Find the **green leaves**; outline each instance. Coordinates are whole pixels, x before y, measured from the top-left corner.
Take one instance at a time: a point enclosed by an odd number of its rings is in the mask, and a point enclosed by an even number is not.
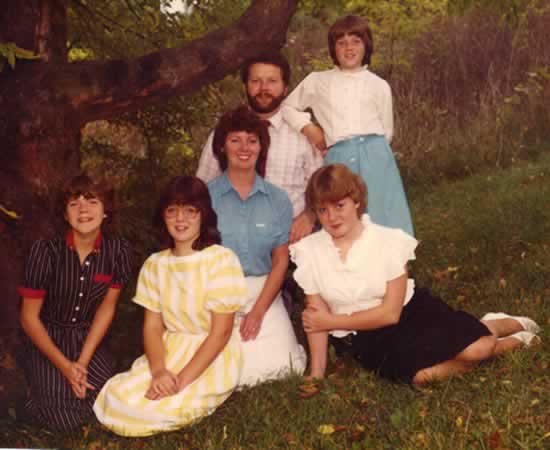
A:
[[[17,46],[14,42],[0,42],[0,73],[4,68],[6,61],[12,69],[15,69],[16,61],[18,59],[24,59],[29,60],[38,59],[41,57],[33,53],[33,52]]]

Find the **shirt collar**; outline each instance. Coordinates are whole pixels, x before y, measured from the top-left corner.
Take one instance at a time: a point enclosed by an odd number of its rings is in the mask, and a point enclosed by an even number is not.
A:
[[[360,76],[366,72],[368,68],[368,65],[364,65],[355,71],[351,71],[343,70],[338,66],[334,66],[334,72],[338,74],[341,74],[345,76],[352,76],[350,77]]]
[[[257,173],[256,175],[253,186],[250,192],[248,197],[250,197],[257,192],[267,193],[267,189],[265,180],[259,175]],[[223,195],[231,191],[236,191],[231,184],[230,180],[227,176],[227,170],[222,175],[221,182],[222,180],[221,187],[221,194]]]
[[[280,108],[274,115],[267,119],[266,119],[270,124],[272,126],[277,130],[280,128],[283,122],[283,114]]]
[[[66,234],[65,237],[65,241],[67,246],[71,249],[75,249],[74,237],[74,233],[72,229],[69,229]],[[100,231],[94,243],[94,250],[98,251],[100,249],[101,245],[103,239],[101,231]]]

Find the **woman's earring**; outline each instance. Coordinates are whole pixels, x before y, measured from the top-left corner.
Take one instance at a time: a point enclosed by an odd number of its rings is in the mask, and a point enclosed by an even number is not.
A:
[[[106,213],[105,212],[103,217],[106,218],[108,217]]]

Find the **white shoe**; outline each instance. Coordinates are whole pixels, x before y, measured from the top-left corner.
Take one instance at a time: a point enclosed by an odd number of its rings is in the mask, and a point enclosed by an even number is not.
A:
[[[499,340],[509,338],[509,337],[514,338],[518,340],[524,344],[526,346],[530,346],[531,344],[535,344],[539,342],[540,342],[540,337],[535,334],[528,331],[522,331],[503,338],[499,338]],[[534,341],[535,337],[537,339]]]
[[[522,316],[512,316],[505,313],[499,312],[501,313],[488,313],[483,316],[480,320],[488,320],[511,319],[515,320],[521,324],[525,331],[534,334],[540,333],[540,328],[538,324],[530,318]]]

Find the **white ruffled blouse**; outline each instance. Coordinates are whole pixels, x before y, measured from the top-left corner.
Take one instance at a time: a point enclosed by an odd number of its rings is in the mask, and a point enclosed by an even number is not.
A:
[[[407,261],[415,259],[415,251],[418,241],[400,229],[389,228],[372,223],[366,213],[362,218],[364,229],[361,235],[348,251],[345,263],[341,258],[339,250],[334,244],[331,236],[323,229],[290,246],[291,259],[297,266],[293,276],[307,295],[319,294],[334,314],[348,314],[372,308],[381,304],[386,290],[386,283],[402,275]],[[404,305],[409,302],[414,292],[414,279],[408,279]],[[348,330],[333,330],[329,333],[336,337],[342,337],[355,332]]]

